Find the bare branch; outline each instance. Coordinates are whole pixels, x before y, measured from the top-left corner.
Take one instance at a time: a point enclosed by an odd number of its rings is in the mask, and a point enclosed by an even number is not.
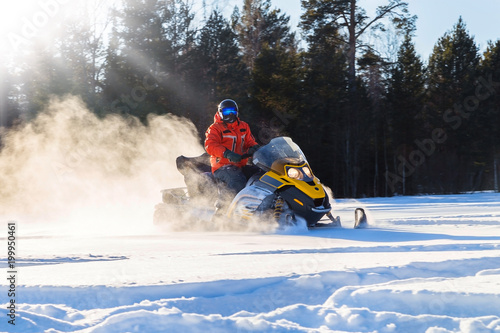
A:
[[[356,38],[357,38],[361,35],[372,25],[376,22],[381,19],[388,14],[392,13],[393,14],[394,9],[406,5],[406,3],[402,2],[395,4],[391,6],[387,6],[379,7],[380,11],[376,17],[374,18],[368,23],[357,33],[356,34]]]

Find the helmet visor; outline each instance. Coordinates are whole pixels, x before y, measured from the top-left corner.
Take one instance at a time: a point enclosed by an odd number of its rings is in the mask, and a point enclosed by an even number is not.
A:
[[[223,108],[221,111],[223,117],[227,117],[231,115],[237,116],[238,112],[234,107],[226,107],[228,108]]]

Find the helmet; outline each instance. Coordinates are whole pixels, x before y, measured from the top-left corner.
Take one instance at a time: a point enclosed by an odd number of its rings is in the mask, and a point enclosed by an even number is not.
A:
[[[237,120],[238,114],[238,107],[235,101],[234,101],[230,99],[224,99],[218,106],[218,112],[220,117],[224,122],[228,123],[232,123]]]

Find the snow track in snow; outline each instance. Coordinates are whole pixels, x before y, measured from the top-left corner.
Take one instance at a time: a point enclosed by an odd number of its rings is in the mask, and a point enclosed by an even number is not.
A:
[[[192,327],[201,331],[205,324],[209,331],[244,331],[261,330],[282,331],[290,329],[297,331],[331,330],[348,331],[392,331],[409,331],[416,332],[433,325],[453,331],[465,327],[473,327],[472,333],[481,328],[500,329],[499,274],[500,258],[481,258],[437,263],[421,263],[404,266],[373,269],[323,272],[318,274],[246,280],[225,280],[203,283],[185,284],[180,286],[96,287],[34,287],[22,289],[18,293],[36,295],[21,307],[20,315],[25,321],[24,330],[36,332],[27,322],[41,323],[58,331],[70,331],[86,328],[93,320],[100,323],[87,331],[113,332],[136,326],[136,331],[161,332],[167,328],[176,329],[180,332]],[[57,304],[60,299],[69,299],[69,304]]]

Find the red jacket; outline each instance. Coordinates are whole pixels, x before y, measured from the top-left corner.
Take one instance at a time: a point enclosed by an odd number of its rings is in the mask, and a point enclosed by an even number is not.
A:
[[[257,143],[251,133],[249,125],[245,122],[240,120],[239,117],[234,123],[224,123],[217,112],[214,117],[214,122],[206,131],[205,149],[211,158],[212,173],[221,167],[230,164],[242,167],[247,164],[248,159],[244,159],[238,163],[231,163],[228,159],[223,157],[224,152],[228,149],[240,155],[246,153],[250,147],[257,145]]]

